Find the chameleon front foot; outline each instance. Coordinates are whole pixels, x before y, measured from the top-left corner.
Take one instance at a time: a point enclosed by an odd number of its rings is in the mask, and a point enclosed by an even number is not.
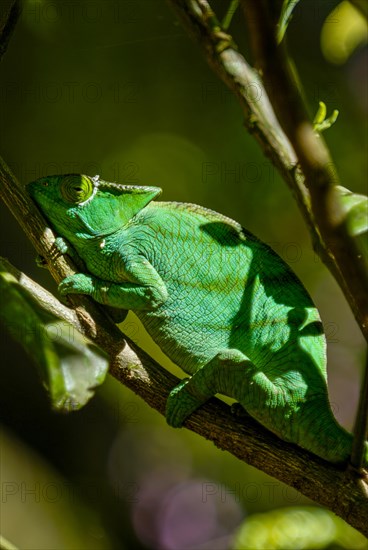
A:
[[[67,277],[63,279],[59,285],[58,290],[62,295],[71,294],[83,294],[92,295],[94,288],[93,277],[82,273],[78,273]]]
[[[190,379],[185,379],[170,392],[167,402],[166,409],[166,419],[169,425],[173,427],[181,427],[186,419],[200,406],[203,402],[191,394],[186,387]]]
[[[72,257],[75,257],[75,254],[73,250],[65,239],[61,237],[57,237],[54,242],[50,251],[50,260],[56,260],[61,255],[68,254]],[[35,260],[37,267],[43,268],[47,268],[48,264],[47,260],[43,256],[37,255]]]
[[[55,242],[54,240],[53,246],[56,252],[60,254],[69,254],[71,257],[73,253],[72,250],[73,250],[68,242],[62,237],[56,237]]]

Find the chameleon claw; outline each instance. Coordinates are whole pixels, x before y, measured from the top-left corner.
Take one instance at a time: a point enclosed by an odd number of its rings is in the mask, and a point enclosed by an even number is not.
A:
[[[69,277],[66,278],[61,281],[61,282],[58,286],[58,290],[60,294],[64,296],[68,294],[68,293],[72,293],[72,286],[70,283],[70,281],[68,281]]]
[[[54,242],[53,245],[56,250],[61,254],[66,254],[69,252],[70,248],[70,246],[65,239],[61,237],[57,237]]]
[[[70,247],[65,239],[61,237],[57,237],[52,245],[50,252],[50,259],[53,260],[57,259],[61,255],[66,254],[70,252]],[[35,259],[36,265],[41,268],[47,268],[48,264],[47,260],[41,255],[37,255]]]

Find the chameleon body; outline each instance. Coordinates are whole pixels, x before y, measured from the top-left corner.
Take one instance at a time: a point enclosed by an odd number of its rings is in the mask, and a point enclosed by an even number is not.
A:
[[[181,426],[188,416],[215,394],[224,394],[237,400],[248,413],[283,440],[293,442],[327,460],[338,463],[348,460],[352,445],[352,435],[343,429],[334,418],[328,399],[326,365],[326,343],[319,314],[306,290],[284,261],[269,247],[228,217],[199,206],[181,203],[152,201],[162,192],[160,188],[120,185],[76,174],[45,177],[28,184],[29,193],[59,236],[57,242],[60,252],[75,252],[85,262],[86,272],[73,275],[63,280],[58,288],[62,294],[78,293],[90,295],[101,304],[135,312],[147,330],[166,355],[191,376],[173,389],[168,398],[166,416],[168,423],[175,427]],[[368,465],[368,443],[364,462]]]

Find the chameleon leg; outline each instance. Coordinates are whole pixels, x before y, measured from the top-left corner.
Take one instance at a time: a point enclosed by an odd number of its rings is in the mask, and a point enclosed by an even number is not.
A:
[[[235,384],[241,386],[247,383],[246,371],[250,368],[254,368],[253,365],[244,354],[235,349],[228,349],[219,352],[211,361],[201,367],[189,378],[185,379],[171,391],[167,401],[166,413],[166,417],[168,424],[174,427],[181,427],[186,418],[218,392],[227,395],[231,395],[231,389]]]
[[[64,278],[59,285],[59,290],[62,295],[69,294],[81,294],[90,295],[99,303],[113,307],[128,310],[152,309],[156,304],[160,304],[166,297],[166,289],[159,286],[153,286],[143,285],[128,282],[114,283],[110,281],[105,281],[89,274],[82,273],[78,273]]]

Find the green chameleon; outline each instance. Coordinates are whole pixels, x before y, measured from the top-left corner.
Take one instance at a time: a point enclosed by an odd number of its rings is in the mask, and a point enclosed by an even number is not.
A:
[[[337,423],[330,408],[327,389],[325,336],[318,312],[302,284],[279,256],[269,247],[228,217],[196,205],[153,201],[161,192],[161,188],[121,185],[82,175],[70,174],[44,177],[27,185],[30,194],[59,236],[55,243],[60,252],[78,255],[84,262],[87,271],[67,277],[59,285],[60,294],[87,294],[101,304],[135,312],[147,330],[165,354],[191,376],[172,390],[167,403],[166,417],[170,426],[179,427],[191,413],[217,393],[232,397],[254,418],[282,439],[296,444],[331,462],[342,462],[348,459],[352,445],[352,436]],[[368,466],[368,442],[364,462]]]

